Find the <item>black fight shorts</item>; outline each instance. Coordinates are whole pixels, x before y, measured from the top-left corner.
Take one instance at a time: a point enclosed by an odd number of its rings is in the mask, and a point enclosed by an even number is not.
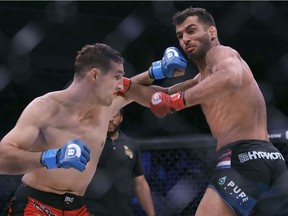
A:
[[[225,146],[217,151],[217,165],[212,175],[209,186],[216,191],[219,195],[231,208],[237,216],[259,215],[280,216],[288,216],[288,173],[284,158],[277,148],[271,143],[267,141],[257,140],[241,140]]]

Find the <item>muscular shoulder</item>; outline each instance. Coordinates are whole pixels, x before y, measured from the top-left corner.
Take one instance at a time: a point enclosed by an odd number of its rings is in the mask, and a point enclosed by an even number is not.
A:
[[[25,109],[22,114],[22,118],[29,119],[39,123],[40,124],[44,122],[45,122],[52,117],[58,112],[59,108],[59,104],[56,97],[55,93],[49,93],[42,96],[35,98]]]
[[[209,51],[206,56],[206,61],[207,65],[213,65],[217,64],[226,60],[238,59],[239,61],[240,57],[240,56],[238,52],[234,49],[230,47],[219,45],[221,46],[216,46],[209,50]]]
[[[226,71],[235,72],[235,75],[241,73],[242,69],[241,62],[242,61],[240,56],[238,52],[230,47],[224,46],[217,46],[215,47],[214,47],[207,53],[206,58],[206,66],[212,70],[212,73],[217,72]]]

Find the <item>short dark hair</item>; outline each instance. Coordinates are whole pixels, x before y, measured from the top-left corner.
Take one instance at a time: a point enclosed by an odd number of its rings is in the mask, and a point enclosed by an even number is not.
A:
[[[186,9],[185,10],[176,12],[172,19],[172,24],[175,26],[182,24],[186,19],[187,17],[192,16],[197,16],[199,21],[200,22],[205,25],[209,26],[216,26],[214,19],[210,13],[205,9],[203,8],[194,7],[190,7]]]
[[[75,76],[82,78],[87,70],[90,70],[95,67],[102,69],[104,73],[108,71],[110,69],[111,65],[111,61],[113,61],[117,63],[124,63],[124,60],[119,51],[116,50],[105,44],[101,43],[95,43],[97,44],[89,45],[84,45],[82,49],[78,52],[75,61],[74,68]]]

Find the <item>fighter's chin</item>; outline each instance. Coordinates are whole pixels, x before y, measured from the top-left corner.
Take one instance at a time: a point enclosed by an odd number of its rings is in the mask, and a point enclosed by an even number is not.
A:
[[[107,98],[104,102],[103,100],[101,104],[103,106],[110,106],[112,103],[113,99],[108,100]]]
[[[108,97],[110,98],[106,97],[106,98],[101,100],[101,105],[104,106],[110,106],[115,98],[117,97],[117,94],[113,94],[112,97]]]
[[[192,52],[187,54],[188,59],[189,59],[194,62],[195,61],[196,61],[202,58],[202,56],[197,52]]]

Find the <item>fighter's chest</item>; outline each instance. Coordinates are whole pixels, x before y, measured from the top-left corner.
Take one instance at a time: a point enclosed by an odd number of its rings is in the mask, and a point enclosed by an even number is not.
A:
[[[205,67],[205,69],[201,71],[200,70],[199,81],[200,82],[204,80],[210,76],[212,75],[212,69],[209,67]]]
[[[81,119],[70,117],[71,118],[62,119],[58,121],[54,121],[46,127],[41,129],[41,133],[43,137],[46,144],[50,146],[55,144],[55,147],[59,147],[68,141],[72,139],[79,139],[85,142],[88,146],[95,147],[99,147],[103,146],[106,136],[108,124],[108,120],[104,121],[104,119]]]

